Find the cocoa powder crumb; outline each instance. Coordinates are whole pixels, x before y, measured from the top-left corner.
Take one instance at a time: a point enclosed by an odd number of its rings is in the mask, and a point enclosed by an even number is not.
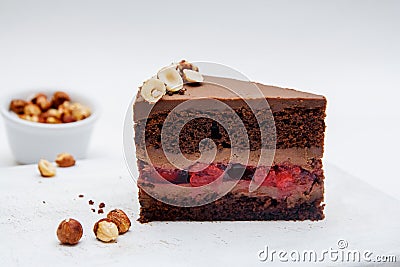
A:
[[[82,194],[81,194],[77,197],[82,198],[85,196]]]
[[[89,205],[93,205],[94,203],[94,201],[93,200],[89,200],[88,204],[89,202]]]
[[[104,213],[103,209],[100,208],[98,211],[98,214],[100,214]]]
[[[91,208],[92,212],[95,212],[95,209],[92,208],[92,210]]]
[[[105,206],[106,205],[102,202],[99,204],[99,208],[104,208]]]

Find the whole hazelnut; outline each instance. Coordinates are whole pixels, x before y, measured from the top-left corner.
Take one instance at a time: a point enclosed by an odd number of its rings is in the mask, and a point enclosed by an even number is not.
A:
[[[18,114],[23,114],[24,112],[24,108],[28,103],[26,101],[18,99],[14,99],[16,100],[12,100],[10,104],[10,110]]]
[[[58,155],[55,161],[59,167],[70,167],[75,165],[75,160],[73,156],[71,154],[67,153],[62,153]]]
[[[66,244],[73,245],[77,244],[81,238],[83,234],[83,230],[82,226],[77,220],[70,218],[62,221],[59,225],[57,229],[57,236],[59,240],[62,244]]]
[[[70,97],[69,96],[67,93],[60,91],[58,91],[54,93],[52,100],[52,106],[55,108],[57,108],[66,101],[70,101]]]
[[[97,239],[104,242],[111,242],[116,240],[119,234],[117,225],[114,222],[107,218],[106,218],[99,220],[94,226],[93,230]]]
[[[107,214],[107,218],[114,222],[117,226],[118,228],[119,234],[123,234],[127,232],[129,229],[131,225],[131,222],[125,212],[119,209],[114,209]]]

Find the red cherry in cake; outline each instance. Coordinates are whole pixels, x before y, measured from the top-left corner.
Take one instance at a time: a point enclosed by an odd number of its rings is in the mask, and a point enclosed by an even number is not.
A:
[[[278,173],[277,172],[276,179],[276,186],[281,189],[290,187],[290,186],[294,184],[294,177],[292,172],[288,170],[286,170]]]
[[[280,167],[276,170],[272,169],[270,169],[268,173],[265,178],[265,176],[265,172],[267,171],[263,170],[258,172],[258,177],[254,177],[256,181],[259,181],[264,178],[264,180],[261,185],[263,186],[267,186],[276,187],[282,190],[287,188],[295,184],[295,176],[299,175],[301,171],[301,169],[297,167],[291,168],[292,169],[287,169]]]
[[[190,183],[193,187],[197,187],[209,184],[216,180],[217,179],[223,174],[223,170],[220,169],[214,165],[209,165],[204,169],[198,172],[195,172],[191,173],[190,178]]]
[[[178,176],[178,172],[174,171],[170,171],[161,169],[162,170],[157,170],[157,171],[161,177],[162,176],[165,179],[170,182],[173,182],[177,180]]]
[[[256,184],[260,184],[260,182],[262,186],[273,186],[272,182],[271,184],[271,173],[275,171],[271,170],[270,169],[268,173],[268,169],[264,167],[258,167],[254,174],[253,178]],[[268,175],[269,177],[270,179],[268,179]]]
[[[265,177],[265,179],[262,184],[262,185],[269,186],[275,186],[276,180],[276,172],[274,170],[270,169],[270,171],[268,173],[267,177]]]
[[[186,183],[187,183],[188,174],[187,171],[183,170],[169,170],[158,168],[156,170],[158,174],[159,175],[157,180],[165,179],[165,180],[175,184]]]

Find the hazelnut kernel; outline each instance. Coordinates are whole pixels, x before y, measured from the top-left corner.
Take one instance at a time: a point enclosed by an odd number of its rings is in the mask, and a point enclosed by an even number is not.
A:
[[[58,108],[60,111],[69,110],[71,105],[70,101],[64,101]]]
[[[51,106],[51,102],[48,100],[46,95],[42,93],[39,93],[35,95],[35,97],[30,101],[34,104],[38,105],[42,111],[44,111],[48,110]]]
[[[198,67],[189,62],[185,60],[181,60],[178,64],[178,69],[182,74],[183,72],[183,70],[186,69],[192,70],[197,72],[199,71]]]
[[[46,116],[45,118],[44,113],[43,113],[39,116],[38,121],[40,123],[46,123]]]
[[[53,124],[57,124],[62,123],[60,122],[62,121],[57,118],[53,117],[50,117],[46,118],[46,123]]]
[[[60,114],[59,110],[51,108],[51,109],[48,110],[44,113],[43,114],[46,119],[49,117],[53,117],[59,119],[61,119],[61,112]]]
[[[41,97],[37,99],[37,104],[41,109],[43,111],[47,111],[51,106],[51,102],[47,100],[47,97]]]
[[[43,159],[41,159],[38,164],[38,168],[40,173],[42,177],[51,177],[55,176],[56,172],[56,169],[54,165],[48,161]]]
[[[67,93],[60,91],[58,91],[54,93],[52,100],[52,106],[55,108],[57,108],[66,101],[70,101],[70,97],[69,96]]]
[[[57,229],[57,236],[59,240],[62,244],[66,244],[73,245],[77,244],[81,238],[83,234],[83,230],[82,226],[77,220],[70,218],[69,219],[63,220],[59,225]]]
[[[109,219],[105,218],[100,220],[94,225],[93,231],[97,239],[104,242],[111,242],[116,240],[119,234],[117,225],[112,221]]]
[[[31,115],[21,114],[23,115],[19,115],[19,118],[29,121],[34,122],[38,122],[40,121],[39,116],[35,115]]]
[[[18,114],[23,114],[24,112],[24,108],[28,103],[26,101],[18,99],[16,99],[11,101],[9,109],[14,112]]]
[[[107,218],[114,222],[117,226],[118,228],[119,234],[123,234],[127,232],[129,229],[131,225],[131,222],[125,212],[119,209],[114,209],[107,214]]]
[[[64,113],[62,116],[62,122],[64,123],[68,123],[75,122],[76,120],[72,115],[66,114]]]
[[[62,153],[58,155],[55,161],[59,167],[70,167],[75,165],[75,160],[73,156],[71,154],[67,153]]]
[[[91,112],[89,108],[83,105],[78,103],[75,103],[70,106],[71,113],[74,119],[78,121],[81,120],[82,120],[90,116],[91,114]]]
[[[34,104],[31,103],[27,104],[24,108],[24,114],[27,115],[33,116],[34,115],[39,116],[41,113],[41,109],[39,108],[40,107]]]
[[[37,104],[39,98],[43,98],[47,99],[47,96],[43,93],[37,93],[31,100],[30,102],[34,104]]]

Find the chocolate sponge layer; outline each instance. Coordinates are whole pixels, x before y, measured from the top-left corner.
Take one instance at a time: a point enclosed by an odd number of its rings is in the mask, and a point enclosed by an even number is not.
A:
[[[252,220],[320,220],[324,218],[323,210],[325,205],[321,204],[323,200],[322,196],[312,202],[304,202],[296,203],[293,207],[289,207],[284,201],[278,201],[267,196],[263,197],[254,197],[244,196],[238,197],[230,193],[215,202],[202,206],[197,207],[185,208],[168,205],[153,198],[141,189],[139,191],[139,201],[141,205],[139,222],[144,223],[154,221],[225,221]]]
[[[305,108],[288,108],[272,113],[275,121],[267,120],[262,122],[268,125],[263,125],[263,129],[267,129],[264,136],[263,144],[273,144],[276,137],[276,148],[289,148],[296,147],[300,148],[323,147],[325,126],[325,106],[322,107],[309,109]],[[231,148],[231,142],[228,133],[219,122],[227,122],[228,130],[233,138],[247,138],[246,136],[241,136],[240,131],[236,129],[237,125],[228,122],[234,118],[230,118],[231,114],[222,111],[212,114],[213,119],[207,118],[197,118],[190,121],[181,129],[176,129],[175,132],[179,133],[179,147],[183,153],[194,153],[199,152],[199,142],[205,138],[209,138],[213,140],[218,148]],[[137,145],[145,132],[146,147],[162,148],[161,141],[161,131],[168,112],[158,112],[151,114],[150,119],[138,121],[135,126],[136,138]],[[247,132],[250,149],[253,151],[261,148],[262,142],[260,132],[260,128],[256,118],[252,111],[245,107],[242,107],[233,109],[243,122]],[[170,120],[175,123],[181,120],[185,120],[185,116],[195,116],[195,110],[192,114],[186,113],[181,113]],[[164,137],[169,145],[176,146],[172,140],[176,139],[171,136],[165,135]],[[273,123],[275,123],[276,136],[275,138],[274,131]],[[245,148],[245,143],[243,140],[243,145]],[[168,151],[168,147],[163,149]]]

